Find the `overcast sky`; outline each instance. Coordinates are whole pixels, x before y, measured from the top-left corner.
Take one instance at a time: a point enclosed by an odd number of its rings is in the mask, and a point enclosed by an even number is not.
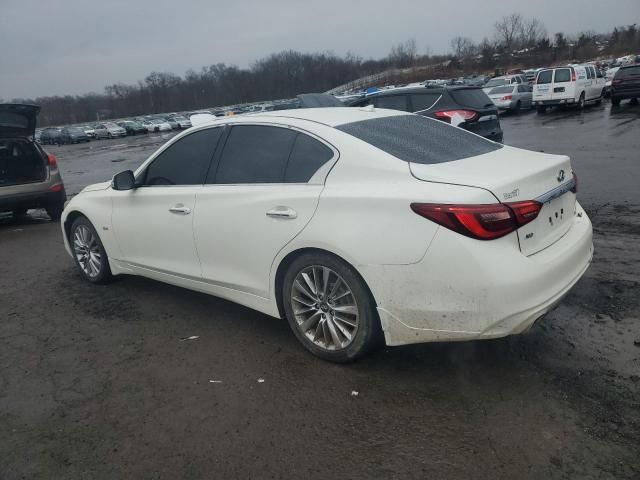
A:
[[[618,25],[640,22],[640,0],[393,0],[337,0],[305,1],[283,0],[98,0],[0,0],[0,98],[31,97],[60,94],[83,94],[91,91],[102,92],[105,85],[121,82],[132,83],[144,78],[151,71],[168,71],[182,75],[188,69],[221,62],[245,67],[265,55],[286,49],[294,49],[305,52],[331,51],[341,55],[349,51],[366,58],[386,56],[392,45],[414,37],[420,52],[443,53],[448,52],[450,39],[457,35],[467,36],[477,41],[492,35],[494,21],[515,11],[539,18],[551,34],[558,31],[572,33],[584,30],[607,31]]]

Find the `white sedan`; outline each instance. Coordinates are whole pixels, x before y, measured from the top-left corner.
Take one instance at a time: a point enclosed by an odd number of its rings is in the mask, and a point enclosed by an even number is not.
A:
[[[191,128],[166,143],[134,172],[122,171],[109,182],[88,186],[68,203],[61,220],[66,248],[87,280],[99,284],[121,274],[139,275],[225,298],[275,317],[286,317],[297,338],[313,353],[327,360],[345,362],[360,356],[383,339],[387,345],[494,338],[523,332],[557,304],[588,268],[593,254],[591,221],[576,200],[576,180],[568,157],[533,152],[505,146],[435,120],[403,112],[366,107],[295,110],[223,118]]]

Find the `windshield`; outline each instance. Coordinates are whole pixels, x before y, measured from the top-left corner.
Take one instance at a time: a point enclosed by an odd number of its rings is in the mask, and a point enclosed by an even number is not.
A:
[[[445,123],[419,115],[405,115],[379,118],[344,124],[336,128],[353,136],[390,154],[403,161],[424,164],[431,164],[442,163],[480,155],[500,149],[502,145],[490,141],[459,128],[454,127]]]

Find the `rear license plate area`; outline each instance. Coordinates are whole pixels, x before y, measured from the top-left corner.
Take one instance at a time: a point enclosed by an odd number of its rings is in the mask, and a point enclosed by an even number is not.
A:
[[[555,87],[554,89],[554,93],[558,93],[565,92],[565,87]]]

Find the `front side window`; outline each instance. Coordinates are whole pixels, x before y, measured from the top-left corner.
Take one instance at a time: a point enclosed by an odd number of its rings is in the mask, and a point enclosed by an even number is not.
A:
[[[225,144],[215,176],[215,182],[208,179],[207,183],[231,184],[282,183],[293,144],[297,135],[297,131],[279,127],[255,125],[234,125]]]
[[[217,127],[198,131],[182,138],[174,143],[156,157],[146,170],[143,185],[148,186],[189,185],[204,184],[204,177],[208,168],[219,139],[224,129]]]

